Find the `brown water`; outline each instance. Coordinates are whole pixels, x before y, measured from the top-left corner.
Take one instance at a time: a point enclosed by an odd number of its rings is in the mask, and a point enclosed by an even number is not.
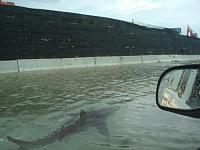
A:
[[[42,150],[53,150],[57,149],[62,150],[94,150],[103,149],[107,150],[126,149],[150,149],[154,150],[159,149],[188,149],[197,149],[200,145],[200,120],[195,119],[182,116],[160,110],[156,105],[155,94],[157,81],[162,72],[173,64],[156,64],[132,65],[107,67],[87,68],[49,71],[41,71],[18,73],[4,74],[0,74],[0,150],[14,150],[18,148],[15,144],[8,142],[6,138],[7,135],[26,140],[33,140],[46,135],[53,129],[55,129],[66,121],[70,119],[82,109],[86,111],[116,105],[121,108],[105,120],[110,133],[110,138],[103,136],[93,127],[89,128],[83,132],[77,133],[61,141],[56,142],[40,148]]]

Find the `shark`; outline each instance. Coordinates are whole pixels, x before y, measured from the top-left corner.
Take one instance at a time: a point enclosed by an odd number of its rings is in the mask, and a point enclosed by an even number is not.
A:
[[[8,141],[12,142],[18,145],[19,146],[18,150],[27,150],[37,148],[53,143],[58,140],[58,141],[62,141],[65,137],[69,137],[68,138],[74,134],[79,133],[86,130],[89,127],[95,127],[101,135],[108,137],[109,137],[110,134],[105,122],[108,116],[111,116],[114,112],[118,110],[120,108],[117,106],[112,106],[114,107],[109,107],[96,110],[89,111],[81,110],[79,114],[77,116],[66,122],[58,128],[49,133],[47,136],[41,138],[35,139],[37,140],[30,141],[19,139],[14,138],[10,136],[7,136]]]

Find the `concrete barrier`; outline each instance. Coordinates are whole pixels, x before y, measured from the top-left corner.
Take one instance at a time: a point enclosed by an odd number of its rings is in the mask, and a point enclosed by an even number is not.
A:
[[[191,55],[190,58],[191,56],[191,60],[195,61],[196,60],[200,60],[200,55]]]
[[[141,58],[142,63],[155,63],[159,62],[158,55],[142,55]]]
[[[161,62],[174,61],[176,60],[175,55],[158,55],[157,58],[158,56],[158,61]]]
[[[186,58],[185,55],[175,55],[175,60],[178,61],[183,61],[187,60],[187,56]]]
[[[77,64],[76,58],[62,58],[61,61],[63,70],[64,69],[71,68],[75,68],[80,67],[79,64]]]
[[[142,58],[142,62],[145,63],[153,63],[160,62],[175,61],[189,61],[200,60],[200,55],[145,55],[141,56]]]
[[[26,71],[41,70],[45,70],[58,69],[62,69],[62,64],[60,59],[59,58],[57,59],[30,59],[18,60],[19,71],[21,72]]]
[[[17,72],[29,71],[38,70],[44,70],[59,69],[76,68],[85,67],[106,66],[118,65],[129,64],[134,64],[151,63],[155,63],[171,61],[188,61],[190,64],[190,61],[195,61],[199,60],[200,63],[200,55],[143,55],[141,56],[121,56],[101,57],[91,57],[71,58],[66,58],[46,59],[34,59],[18,60],[4,61],[0,61],[0,73]]]
[[[123,64],[141,64],[142,63],[141,60],[141,56],[120,56],[120,63]]]
[[[19,71],[18,67],[18,63],[17,60],[11,60],[9,61],[0,61],[0,73],[4,73],[17,72]]]
[[[82,57],[80,58],[62,58],[61,60],[63,69],[72,68],[87,67],[93,67],[95,66],[94,57]]]
[[[120,65],[121,64],[120,57],[116,56],[111,56],[113,57],[93,57],[95,58],[94,62],[95,60],[95,65],[98,66],[105,66]]]
[[[87,63],[87,67],[95,67],[95,57],[87,57],[85,58]]]

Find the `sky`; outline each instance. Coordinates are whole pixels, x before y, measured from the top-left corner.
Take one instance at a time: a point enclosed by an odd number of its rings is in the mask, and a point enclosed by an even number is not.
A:
[[[172,28],[181,27],[182,31],[182,34],[186,35],[187,24],[191,27],[193,31],[197,33],[200,38],[200,10],[199,8],[200,4],[200,0],[8,0],[14,2],[18,6],[22,6],[31,8],[46,9],[84,14],[98,16],[106,17],[123,20],[125,21],[132,22],[132,20],[136,22],[141,22],[154,25],[163,27]]]

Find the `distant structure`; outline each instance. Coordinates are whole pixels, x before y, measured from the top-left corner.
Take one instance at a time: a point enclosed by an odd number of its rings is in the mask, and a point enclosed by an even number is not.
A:
[[[187,36],[193,38],[197,38],[198,37],[197,33],[193,33],[193,31],[189,25],[187,27]]]
[[[179,34],[181,34],[181,28],[180,27],[174,28],[167,28],[159,26],[157,26],[150,24],[145,23],[136,21],[133,19],[132,20],[132,24],[136,24],[140,26],[142,26],[148,28],[161,29],[169,29],[174,31]]]
[[[172,30],[178,33],[179,34],[181,34],[181,28],[169,28]]]
[[[133,18],[132,21],[133,24],[137,24],[137,25],[149,28],[160,29],[165,29],[165,27],[157,26],[150,24],[149,24],[142,22],[135,21]]]
[[[0,5],[4,5],[15,6],[15,3],[11,2],[7,2],[2,0],[0,0]]]
[[[200,38],[188,38],[187,36],[181,35],[169,28],[165,28],[142,24],[140,25],[136,24],[134,20],[130,22],[110,18],[93,16],[75,13],[54,11],[50,10],[34,9],[17,6],[12,6],[0,5],[0,61],[8,60],[29,59],[40,59],[63,58],[90,57],[113,56],[130,56],[153,55],[170,55],[174,54],[179,55],[200,55]]]

